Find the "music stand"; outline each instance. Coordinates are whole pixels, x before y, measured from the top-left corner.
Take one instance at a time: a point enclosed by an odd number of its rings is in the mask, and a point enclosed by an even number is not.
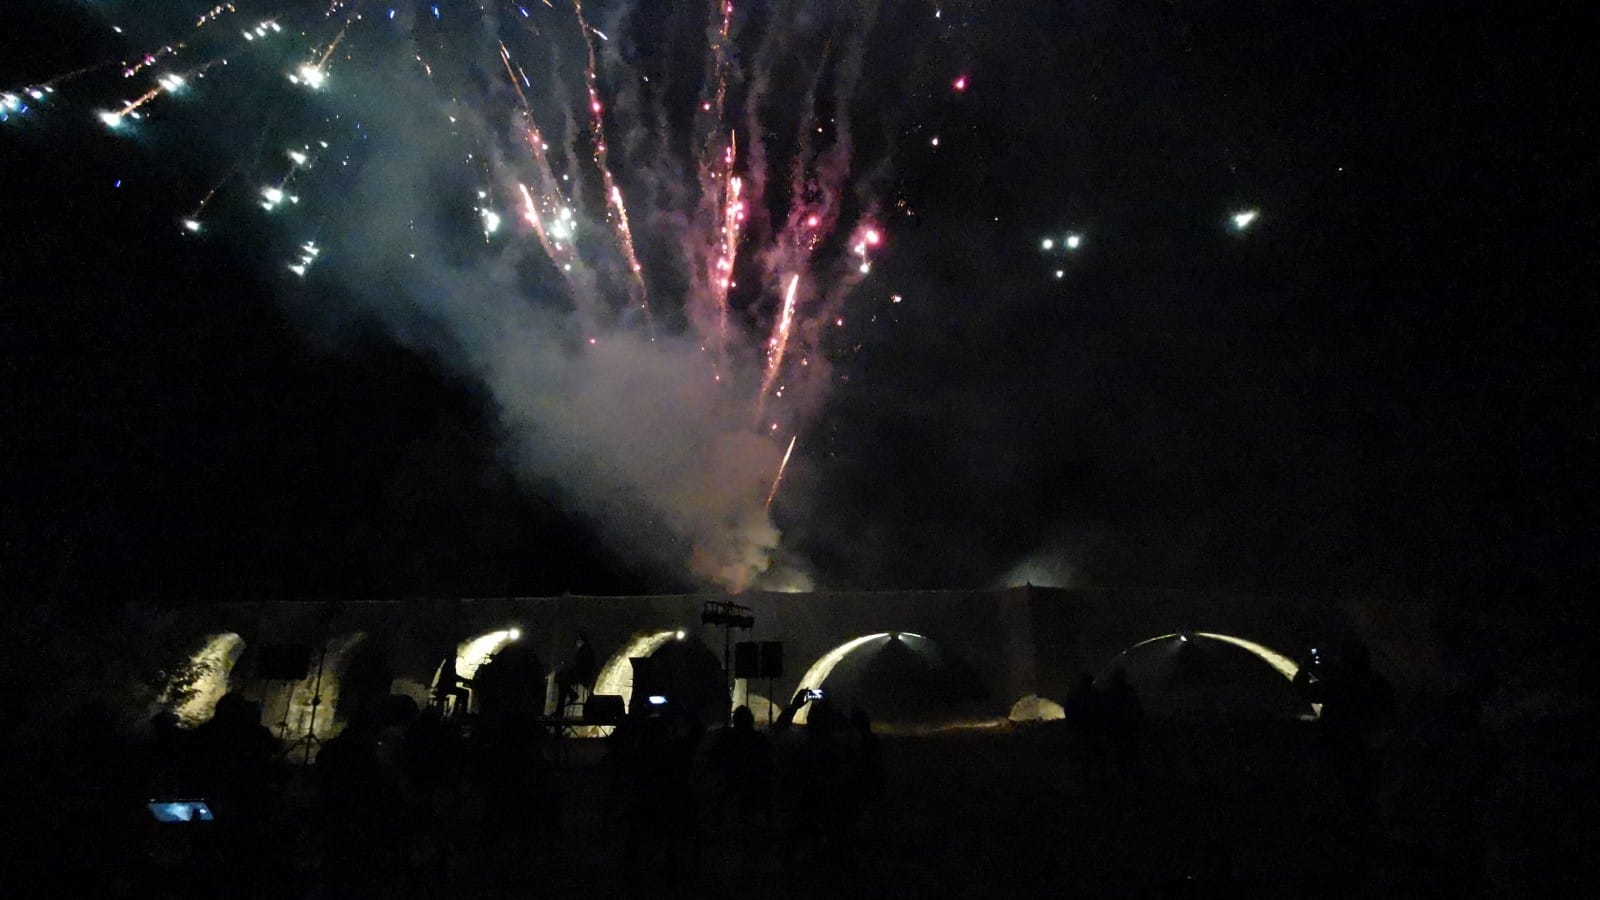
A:
[[[320,690],[327,653],[327,642],[324,638],[319,649],[317,666],[313,681],[313,692],[310,704],[310,714],[305,736],[290,745],[285,752],[286,758],[299,744],[304,743],[304,753],[303,764],[310,764],[313,747],[320,745],[321,741],[315,734],[316,716],[321,704]],[[284,718],[287,719],[287,708]],[[290,698],[292,701],[292,688]]]

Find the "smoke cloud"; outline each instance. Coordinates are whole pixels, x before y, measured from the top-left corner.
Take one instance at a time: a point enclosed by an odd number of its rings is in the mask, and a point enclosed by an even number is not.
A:
[[[527,36],[504,33],[493,14],[455,32],[413,15],[386,44],[351,37],[350,60],[330,67],[328,89],[312,98],[349,141],[319,158],[305,179],[335,193],[320,232],[316,275],[336,280],[405,342],[428,349],[444,363],[481,381],[493,395],[511,459],[531,483],[556,486],[567,504],[601,524],[621,551],[725,589],[810,587],[806,565],[780,550],[781,536],[764,507],[787,442],[820,406],[829,382],[818,329],[800,312],[786,374],[768,355],[778,339],[764,340],[779,283],[799,274],[801,306],[826,314],[863,278],[867,250],[861,221],[842,252],[831,235],[859,211],[845,208],[851,189],[850,97],[860,76],[862,46],[873,19],[870,8],[861,18],[839,17],[797,26],[774,18],[756,47],[749,81],[738,58],[737,26],[706,72],[701,94],[734,111],[725,117],[671,109],[672,92],[609,46],[599,48],[618,108],[607,123],[617,182],[629,201],[640,256],[648,265],[649,308],[641,315],[607,197],[596,193],[599,136],[574,119],[571,99],[582,95],[583,36],[575,20],[546,16],[567,32],[538,63],[499,49],[530,46]],[[740,252],[758,264],[760,285],[737,286],[732,259],[717,293],[718,227],[733,201],[748,229]],[[802,105],[799,149],[770,144],[760,110],[795,101]],[[797,98],[763,96],[784,64],[812,73]],[[769,157],[788,164],[788,197],[765,197]],[[602,22],[627,47],[630,12],[613,10]],[[685,155],[668,125],[689,121],[691,147]],[[819,129],[818,91],[829,91],[827,129]],[[716,57],[715,13],[705,54]],[[820,60],[783,58],[821,48]],[[726,188],[737,170],[744,194]],[[516,228],[487,228],[489,215]],[[784,211],[777,222],[766,221],[773,204]],[[323,169],[349,168],[326,180]]]

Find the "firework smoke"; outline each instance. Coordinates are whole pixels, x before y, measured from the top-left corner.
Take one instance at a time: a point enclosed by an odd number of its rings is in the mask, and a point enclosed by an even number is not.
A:
[[[193,235],[225,185],[245,184],[259,207],[298,232],[289,269],[308,284],[337,279],[402,340],[432,350],[442,362],[480,379],[493,393],[512,453],[531,482],[558,485],[575,508],[601,522],[626,549],[732,590],[797,578],[772,569],[780,535],[767,515],[799,435],[828,385],[818,316],[831,322],[886,238],[854,166],[851,117],[876,4],[818,14],[779,5],[751,13],[722,0],[705,9],[699,47],[667,47],[658,58],[695,59],[702,76],[693,110],[673,107],[682,67],[640,64],[637,49],[653,38],[644,7],[592,4],[405,6],[371,11],[336,1],[315,16],[276,15],[240,32],[205,27],[235,9],[224,3],[187,20],[185,38],[120,63],[124,80],[144,83],[141,94],[101,117],[120,133],[151,126],[142,114],[214,69],[255,87],[264,125],[225,115],[210,136],[219,147],[250,145],[245,129],[260,127],[291,148],[291,168],[273,177],[262,162],[238,157],[179,221]],[[776,137],[772,110],[798,109],[796,131]],[[180,72],[173,61],[202,53],[211,61]],[[787,421],[786,450],[770,417]],[[584,115],[574,117],[572,96],[583,97]],[[784,165],[787,177],[771,179],[770,165]],[[746,26],[761,37],[741,44]]]

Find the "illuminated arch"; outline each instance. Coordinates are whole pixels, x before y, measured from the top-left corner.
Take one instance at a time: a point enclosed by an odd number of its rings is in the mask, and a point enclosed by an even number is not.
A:
[[[228,692],[230,674],[246,646],[242,638],[238,633],[225,632],[209,636],[201,649],[191,656],[184,670],[170,679],[163,699],[184,728],[193,728],[213,717],[218,700]]]
[[[479,668],[507,645],[521,638],[521,630],[515,626],[487,632],[461,642],[456,647],[455,672],[458,679],[469,682],[475,677]],[[440,685],[445,676],[444,664],[442,660],[435,671],[429,687],[431,695],[436,698],[443,696],[440,691],[453,692],[459,685]],[[474,703],[469,689],[467,693],[467,708],[460,711],[467,712]]]
[[[682,628],[636,634],[616,654],[612,655],[602,667],[596,679],[593,694],[622,696],[625,708],[631,710],[633,687],[633,674],[630,659],[638,657],[649,657],[671,640],[682,640],[686,636]]]
[[[1010,709],[1007,718],[1012,723],[1055,721],[1065,718],[1064,708],[1058,703],[1035,694],[1029,694],[1018,700]]]
[[[849,655],[867,644],[896,637],[907,637],[923,640],[927,640],[924,636],[913,632],[879,632],[858,637],[842,643],[826,653],[810,666],[801,678],[798,685],[800,689],[816,689],[821,687],[835,668]],[[806,723],[809,704],[799,710],[793,720],[798,724]]]
[[[520,629],[512,627],[485,633],[460,643],[457,648],[456,671],[461,678],[470,680],[475,676],[479,667],[508,644],[521,638]]]
[[[1301,667],[1288,656],[1256,642],[1230,635],[1206,632],[1190,632],[1193,636],[1221,642],[1243,649],[1264,662],[1293,685]],[[1152,643],[1177,637],[1187,640],[1187,635],[1175,632],[1154,637],[1137,642],[1119,653],[1112,661],[1112,665],[1123,656],[1134,650]],[[1313,716],[1320,716],[1322,704],[1314,703],[1310,705]]]
[[[1228,643],[1246,650],[1264,661],[1292,683],[1298,674],[1299,666],[1287,657],[1260,644],[1232,636],[1214,633],[1196,632],[1197,636],[1203,637]]]
[[[271,714],[270,722],[281,727],[280,738],[297,741],[312,738],[323,740],[336,736],[343,729],[343,722],[336,718],[342,691],[342,678],[355,652],[368,639],[365,632],[352,632],[330,638],[324,642],[312,659],[310,669],[304,678],[285,684],[275,705],[263,711]],[[294,760],[315,759],[314,747],[304,758],[291,753],[288,758]]]
[[[1202,632],[1191,632],[1195,636],[1227,643],[1245,650],[1265,662],[1286,679],[1293,682],[1299,671],[1299,666],[1288,657],[1261,644],[1226,634]],[[1177,637],[1184,638],[1183,634],[1175,632],[1142,640],[1130,646],[1116,655],[1119,658],[1134,650],[1152,643]]]

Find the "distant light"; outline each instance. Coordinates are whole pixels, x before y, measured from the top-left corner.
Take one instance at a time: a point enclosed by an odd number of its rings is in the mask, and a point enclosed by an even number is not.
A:
[[[485,231],[490,234],[497,232],[502,222],[501,216],[493,210],[489,209],[483,209],[482,214]]]
[[[662,695],[649,695],[647,700],[650,705],[656,706],[665,705],[667,702],[667,698]]]
[[[1255,209],[1248,209],[1234,213],[1231,218],[1235,230],[1242,232],[1251,226],[1253,222],[1259,217],[1259,211]]]
[[[308,159],[306,154],[297,150],[289,150],[287,153],[288,158],[298,166],[304,166]]]
[[[388,19],[393,20],[397,11],[391,8],[388,12]]]
[[[956,92],[963,92],[967,87],[968,82],[966,76],[962,75],[955,79],[952,86]]]
[[[869,263],[863,262],[859,267],[859,272],[864,275],[869,274],[871,268]]]
[[[431,7],[434,18],[439,19],[440,15],[439,8],[435,5]]]
[[[186,82],[182,77],[171,74],[164,74],[158,78],[158,83],[162,88],[168,92],[174,92],[179,90],[185,86]]]
[[[1183,634],[1179,634],[1178,638],[1180,642],[1188,642],[1189,638]]]
[[[1066,236],[1065,245],[1069,250],[1076,250],[1080,247],[1082,240],[1081,234],[1071,233]]]
[[[675,632],[675,639],[681,641],[686,638],[686,630],[680,629]]]
[[[522,635],[522,633],[519,628],[513,628],[509,629],[508,636],[511,641],[518,641]]]
[[[1063,279],[1065,274],[1064,270],[1059,269],[1054,271],[1054,275],[1056,279]]]
[[[186,231],[193,233],[198,233],[201,229],[201,224],[199,220],[192,218],[187,218],[182,220],[182,225]]]
[[[118,129],[124,124],[124,118],[119,114],[107,111],[102,111],[96,114],[98,119],[107,127],[113,129]]]
[[[940,141],[938,136],[934,136],[930,142],[931,146],[936,148],[940,145]]]

